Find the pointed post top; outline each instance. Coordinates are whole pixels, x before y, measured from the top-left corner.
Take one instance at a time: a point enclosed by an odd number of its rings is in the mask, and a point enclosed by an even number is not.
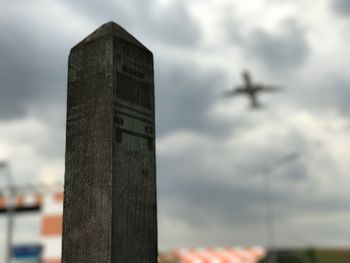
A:
[[[115,36],[128,42],[135,45],[145,49],[149,51],[149,49],[145,46],[122,27],[116,23],[112,21],[111,21],[104,24],[97,29],[80,42],[76,45],[73,48],[73,49],[84,44],[89,42],[103,37],[109,35]]]

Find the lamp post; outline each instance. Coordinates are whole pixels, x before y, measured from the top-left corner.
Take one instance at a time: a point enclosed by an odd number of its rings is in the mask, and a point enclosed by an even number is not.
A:
[[[273,165],[266,167],[262,168],[262,173],[264,181],[265,199],[266,218],[267,230],[267,241],[270,248],[273,248],[275,244],[275,231],[274,227],[275,223],[275,218],[272,206],[272,202],[270,193],[271,191],[271,175],[281,168],[288,164],[293,162],[300,158],[300,154],[294,152],[284,156]],[[271,259],[272,263],[277,262],[276,251],[272,253]]]
[[[6,255],[6,263],[11,263],[12,251],[12,245],[13,227],[13,223],[14,211],[15,207],[13,202],[14,190],[12,183],[12,180],[10,171],[8,163],[4,161],[0,161],[0,169],[2,169],[6,170],[5,174],[8,191],[7,213],[7,228]]]

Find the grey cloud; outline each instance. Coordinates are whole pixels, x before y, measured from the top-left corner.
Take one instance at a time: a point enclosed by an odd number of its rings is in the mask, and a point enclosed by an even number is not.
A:
[[[330,76],[328,80],[323,84],[322,91],[322,96],[319,96],[320,98],[318,102],[319,106],[335,108],[336,109],[347,117],[349,116],[350,110],[349,106],[350,100],[350,89],[349,91],[350,83],[350,79],[345,72],[344,75]],[[319,93],[319,90],[315,90],[318,88],[316,88],[312,91],[315,93]]]
[[[215,175],[212,175],[211,181],[204,177],[187,176],[185,180],[172,182],[171,188],[162,187],[160,194],[160,208],[175,217],[179,217],[183,220],[192,225],[197,225],[208,226],[218,224],[223,224],[227,225],[234,224],[238,225],[251,224],[256,224],[264,220],[265,215],[263,211],[265,194],[263,189],[258,189],[250,186],[237,184],[219,182],[215,180]],[[280,193],[274,193],[272,197],[276,200],[284,201],[288,198]],[[172,207],[166,207],[171,203],[175,204],[176,208]],[[170,199],[172,202],[166,202]]]
[[[328,97],[324,96],[324,101],[326,101],[329,107],[336,108],[340,112],[347,118],[348,118],[350,111],[349,102],[350,104],[350,79],[347,74],[348,73],[344,73],[345,76],[338,76],[333,78],[332,77],[328,87],[325,88],[325,90],[328,94]]]
[[[201,32],[199,26],[195,22],[188,12],[184,3],[185,2],[177,1],[168,6],[163,10],[156,11],[157,13],[153,12],[153,22],[154,28],[150,27],[153,31],[159,38],[163,38],[170,44],[183,44],[191,46],[198,44],[201,38]]]
[[[0,43],[0,77],[1,81],[0,112],[0,119],[10,118],[24,116],[32,105],[44,107],[51,104],[60,104],[64,105],[65,101],[66,79],[66,60],[68,53],[67,43],[62,43],[59,35],[46,35],[46,29],[50,30],[50,26],[37,27],[38,25],[29,24],[24,20],[14,17],[10,19],[1,19],[0,31],[3,39]]]
[[[51,159],[64,158],[65,142],[66,111],[65,105],[49,105],[44,107],[45,109],[39,106],[32,107],[31,114],[35,116],[41,120],[46,126],[47,130],[47,135],[49,136],[49,140],[38,148],[38,152],[47,158]]]
[[[223,181],[215,174],[208,175],[198,163],[196,171],[177,170],[176,166],[184,165],[176,162],[172,165],[162,160],[160,166],[158,181],[159,206],[162,213],[185,222],[189,225],[205,228],[212,226],[221,225],[228,229],[232,227],[263,225],[266,219],[265,201],[266,193],[261,179],[259,185],[255,185],[249,182],[247,177],[240,177],[241,170],[234,171]],[[324,214],[344,212],[350,208],[348,202],[340,196],[336,197],[331,195],[315,196],[309,192],[300,190],[307,181],[309,175],[306,169],[300,169],[300,164],[295,163],[285,172],[274,175],[271,179],[272,190],[269,194],[277,217],[276,220],[282,223],[296,217],[301,217],[301,212],[305,214]],[[280,190],[277,183],[282,181],[280,177],[286,179],[283,183],[284,187]]]
[[[255,29],[245,41],[248,48],[247,51],[252,57],[255,56],[258,60],[269,68],[273,70],[289,69],[299,67],[304,63],[310,51],[304,32],[295,22],[287,22],[281,29],[280,33],[272,33],[262,29]]]
[[[229,156],[225,156],[210,147],[202,146],[197,149],[187,151],[185,156],[178,155],[168,158],[162,155],[158,156],[158,167],[159,201],[162,212],[185,222],[189,225],[207,227],[211,225],[223,225],[228,228],[233,225],[237,227],[244,225],[256,226],[265,222],[265,206],[266,190],[263,185],[263,177],[270,173],[271,187],[270,198],[278,216],[278,221],[285,222],[294,217],[300,217],[300,211],[311,213],[318,213],[325,214],[331,212],[338,212],[345,211],[350,206],[339,196],[328,196],[316,197],[309,194],[316,185],[315,180],[315,170],[310,170],[310,165],[315,162],[314,156],[316,152],[326,160],[328,159],[327,153],[318,148],[297,129],[292,129],[284,137],[266,138],[271,144],[264,145],[242,144],[233,145]],[[212,164],[218,167],[210,167],[200,160],[207,160],[209,155],[214,160]],[[331,170],[337,168],[328,162],[326,166]],[[221,158],[233,159],[229,162],[222,162]],[[225,141],[224,136],[218,141],[219,145]],[[232,166],[220,167],[224,164],[232,163]],[[295,155],[295,158],[286,157],[291,155]]]
[[[223,130],[223,126],[219,126],[214,123],[209,123],[206,117],[206,114],[210,107],[219,99],[220,93],[220,87],[224,86],[225,76],[223,73],[215,69],[204,69],[195,63],[159,60],[159,65],[156,61],[156,105],[158,109],[157,114],[157,123],[161,124],[158,128],[158,134],[161,135],[168,132],[180,129],[186,129],[203,130],[215,132],[219,132]]]
[[[290,166],[289,169],[286,170],[280,174],[280,180],[281,178],[285,181],[283,182],[288,184],[291,182],[298,182],[302,183],[306,181],[307,179],[307,170],[306,166],[303,162],[297,161],[297,162]]]
[[[226,30],[227,38],[231,43],[238,46],[252,61],[257,60],[264,66],[274,71],[288,70],[302,66],[311,51],[303,29],[295,20],[290,19],[283,22],[280,26],[278,32],[271,32],[259,27],[256,28],[250,32],[242,25],[233,18],[223,20],[223,28]],[[249,32],[248,34],[244,34],[243,30]]]
[[[132,32],[134,32],[142,38],[160,41],[168,45],[193,46],[199,43],[201,36],[201,31],[199,26],[196,22],[190,15],[185,1],[179,1],[167,3],[167,5],[156,0],[148,0],[138,1],[134,0],[128,1],[106,1],[102,4],[98,2],[89,2],[78,0],[74,1],[66,1],[67,5],[71,7],[76,11],[86,14],[91,19],[95,21],[97,26],[109,20],[113,20],[118,23],[127,28]]]
[[[350,79],[346,72],[339,71],[335,73],[324,74],[321,76],[317,75],[311,77],[308,83],[303,84],[308,87],[301,90],[301,87],[295,87],[299,89],[297,89],[293,92],[289,92],[288,97],[289,103],[294,103],[294,104],[307,109],[312,112],[318,112],[328,110],[338,112],[346,118],[348,118],[350,111],[349,105],[350,103],[350,89],[349,91],[350,83]],[[299,96],[301,92],[303,95]]]
[[[332,0],[331,3],[333,10],[340,15],[345,16],[349,16],[350,14],[350,2],[347,0]]]

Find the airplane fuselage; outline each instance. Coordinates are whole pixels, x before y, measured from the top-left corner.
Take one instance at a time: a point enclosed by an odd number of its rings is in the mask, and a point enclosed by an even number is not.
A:
[[[253,85],[249,74],[248,72],[244,72],[243,76],[245,84],[244,90],[242,91],[248,95],[251,101],[251,106],[254,108],[258,108],[260,105],[257,99],[257,95],[255,95],[259,92],[260,88],[257,86]]]

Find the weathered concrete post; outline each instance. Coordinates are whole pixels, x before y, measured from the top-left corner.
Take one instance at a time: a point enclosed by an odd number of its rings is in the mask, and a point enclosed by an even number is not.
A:
[[[117,24],[110,22],[102,26],[78,44],[72,48],[69,59],[68,82],[65,189],[62,259],[64,263],[127,263],[157,263],[157,227],[155,149],[153,54],[137,40]]]

